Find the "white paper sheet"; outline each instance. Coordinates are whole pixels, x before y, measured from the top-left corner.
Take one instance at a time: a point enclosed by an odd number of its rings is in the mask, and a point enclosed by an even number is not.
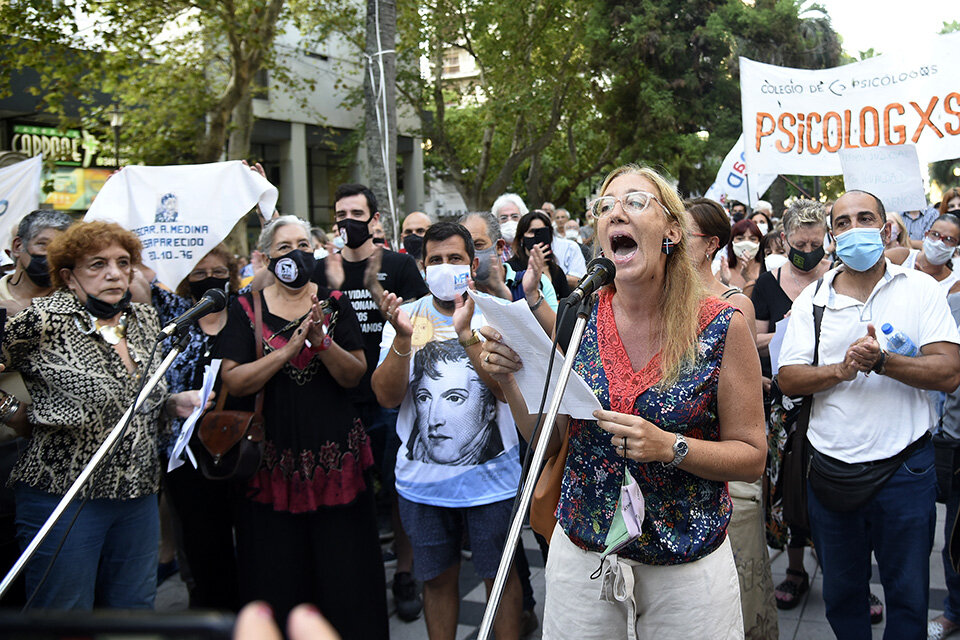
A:
[[[469,294],[483,314],[487,323],[502,335],[504,343],[521,356],[523,365],[515,377],[530,413],[535,413],[539,407],[548,365],[552,340],[547,336],[524,300],[512,302],[470,290]],[[560,408],[560,413],[582,419],[593,419],[593,412],[602,408],[589,386],[576,372],[572,370]],[[554,364],[547,399],[548,403],[558,382],[563,360],[562,354],[557,349],[554,353]]]
[[[221,363],[221,359],[214,359],[206,366],[201,389],[200,405],[187,417],[182,426],[181,431],[171,453],[167,471],[171,472],[183,464],[182,455],[185,451],[191,463],[197,469],[197,463],[193,452],[189,449],[188,444],[196,424],[206,405],[214,386]]]
[[[775,324],[774,335],[771,340],[768,347],[771,364],[772,375],[776,375],[779,368],[779,358],[787,326],[789,323],[789,315]]]

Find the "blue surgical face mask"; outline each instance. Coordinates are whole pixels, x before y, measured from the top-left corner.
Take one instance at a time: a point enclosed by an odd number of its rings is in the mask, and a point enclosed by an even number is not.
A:
[[[866,271],[875,265],[883,257],[884,245],[881,236],[881,229],[875,228],[854,228],[836,236],[836,252],[838,256],[846,266],[855,271],[861,272]]]

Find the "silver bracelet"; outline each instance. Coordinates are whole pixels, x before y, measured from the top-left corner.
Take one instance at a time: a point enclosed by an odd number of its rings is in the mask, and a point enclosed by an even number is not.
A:
[[[528,305],[531,311],[534,312],[544,303],[545,297],[541,292],[539,296],[539,300],[533,305]]]
[[[0,391],[0,394],[3,394],[4,398],[0,402],[0,422],[5,422],[19,410],[20,406],[20,401],[13,395]]]
[[[405,357],[409,357],[412,353],[413,350],[411,345],[410,351],[409,349],[408,352],[404,353],[399,352],[396,348],[395,345],[391,344],[391,348],[396,355],[402,358]]]

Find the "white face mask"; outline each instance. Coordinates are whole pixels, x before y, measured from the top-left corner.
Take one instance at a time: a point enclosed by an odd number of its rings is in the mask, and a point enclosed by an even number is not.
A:
[[[329,254],[327,250],[321,247],[314,250],[314,255],[315,259],[319,260],[324,258],[328,256]]]
[[[736,257],[742,260],[749,261],[753,260],[756,255],[759,248],[759,244],[755,242],[747,240],[736,242],[733,243],[733,250]]]
[[[514,240],[516,235],[518,223],[519,222],[511,220],[501,224],[500,229],[502,236],[507,243],[512,243]]]
[[[332,241],[332,243],[338,250],[343,248],[345,245],[342,235],[337,234]]]
[[[565,231],[565,236],[567,239],[577,241],[579,238],[579,231],[575,229],[569,229]]]
[[[757,223],[757,226],[762,236],[764,236],[768,234],[769,228],[767,224],[765,223]]]
[[[764,258],[765,266],[767,271],[773,271],[789,262],[788,258],[782,254],[770,254]]]
[[[449,302],[462,295],[467,291],[470,274],[470,265],[440,264],[427,266],[425,278],[428,287],[432,295],[437,299]]]
[[[942,265],[948,262],[954,254],[955,248],[951,247],[945,245],[942,240],[936,240],[926,237],[923,241],[923,253],[928,262],[934,265]]]

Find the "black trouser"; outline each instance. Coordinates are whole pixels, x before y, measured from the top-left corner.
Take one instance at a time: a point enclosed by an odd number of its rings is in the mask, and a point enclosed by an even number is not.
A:
[[[237,524],[241,593],[244,601],[259,599],[267,601],[273,608],[278,621],[284,628],[288,611],[300,603],[312,603],[326,616],[344,640],[375,640],[389,636],[385,579],[371,491],[368,487],[351,505],[323,508],[303,514],[275,511],[271,506],[240,499]]]
[[[165,474],[163,486],[170,504],[178,519],[181,549],[189,567],[190,583],[190,608],[238,611],[240,604],[237,586],[237,565],[233,534],[234,522],[235,485],[228,481],[215,481],[207,479],[188,462],[172,472]]]

